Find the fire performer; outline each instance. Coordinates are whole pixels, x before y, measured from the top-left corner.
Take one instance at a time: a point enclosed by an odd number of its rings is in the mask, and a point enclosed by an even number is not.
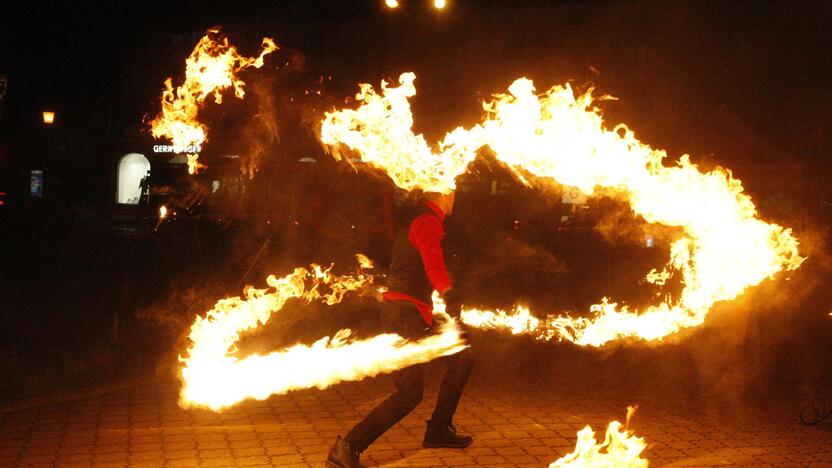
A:
[[[386,330],[414,340],[429,334],[434,325],[431,295],[434,289],[442,295],[449,315],[457,319],[461,311],[461,298],[453,286],[445,264],[441,243],[444,232],[444,218],[452,213],[455,199],[453,193],[448,195],[429,193],[419,205],[409,213],[397,232],[392,251],[389,291],[385,292],[381,311],[382,325]],[[342,439],[339,435],[327,458],[327,466],[334,468],[349,468],[362,467],[359,461],[360,454],[375,440],[414,409],[422,400],[426,366],[422,364],[403,369],[392,376],[397,390],[373,410]],[[424,434],[423,446],[427,448],[465,448],[473,442],[472,436],[456,432],[452,419],[474,363],[470,348],[442,359],[448,367],[442,380],[435,409]]]

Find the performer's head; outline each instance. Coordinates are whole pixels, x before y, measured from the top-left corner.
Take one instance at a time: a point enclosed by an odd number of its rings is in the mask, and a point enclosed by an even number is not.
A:
[[[446,215],[451,215],[453,211],[455,200],[455,192],[451,192],[447,194],[444,194],[436,192],[426,192],[425,195],[426,199],[432,202],[438,206]]]

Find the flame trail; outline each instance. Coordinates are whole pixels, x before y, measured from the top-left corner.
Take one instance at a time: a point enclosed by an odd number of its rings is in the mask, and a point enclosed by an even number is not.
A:
[[[681,228],[683,234],[671,244],[669,261],[663,269],[646,274],[647,281],[659,286],[676,274],[684,288],[677,299],[665,294],[662,302],[639,311],[606,299],[590,308],[590,317],[573,318],[555,314],[541,321],[521,307],[511,312],[467,310],[462,320],[471,325],[533,334],[543,339],[564,339],[580,345],[600,346],[611,341],[629,338],[657,341],[684,328],[700,326],[715,303],[735,299],[747,289],[784,270],[796,270],[804,259],[798,253],[798,242],[789,229],[759,219],[751,198],[743,192],[741,182],[722,169],[703,173],[684,154],[676,165],[664,166],[665,152],[641,143],[624,124],[608,130],[590,92],[576,96],[569,85],[556,86],[538,96],[530,79],[517,79],[506,93],[483,105],[486,112],[484,121],[467,129],[460,127],[449,133],[433,152],[423,137],[412,133],[413,118],[408,100],[415,92],[413,73],[402,74],[399,87],[391,88],[383,81],[380,95],[368,84],[361,85],[358,108],[329,112],[322,123],[322,140],[338,159],[342,144],[357,153],[366,162],[387,172],[397,185],[407,190],[420,189],[447,193],[454,189],[454,178],[465,171],[480,147],[489,146],[500,160],[522,180],[551,181],[578,188],[589,196],[603,188],[628,201],[634,212],[648,222]]]
[[[641,457],[641,453],[647,446],[643,438],[637,437],[627,429],[630,419],[638,407],[629,406],[627,410],[627,419],[622,431],[621,422],[615,421],[610,422],[606,430],[604,441],[600,444],[595,441],[595,434],[589,424],[579,431],[575,450],[549,465],[550,468],[607,468],[611,467],[644,468],[648,467],[649,461]]]
[[[328,304],[339,303],[347,293],[363,289],[372,284],[372,276],[365,274],[334,276],[326,269],[313,265],[310,269],[300,268],[281,278],[268,276],[268,289],[247,289],[243,297],[221,299],[204,317],[199,315],[191,328],[189,336],[191,344],[185,357],[179,357],[182,364],[181,375],[183,383],[180,393],[180,405],[184,407],[205,407],[217,411],[248,398],[262,399],[294,390],[314,387],[322,389],[342,381],[353,381],[393,371],[461,351],[466,347],[454,324],[445,324],[438,333],[414,342],[394,334],[383,334],[360,340],[350,338],[351,330],[341,330],[332,337],[323,337],[310,346],[299,344],[266,354],[239,358],[234,355],[235,345],[241,334],[265,324],[273,313],[279,311],[289,299],[320,300]],[[366,267],[366,257],[360,256],[359,261]]]
[[[173,146],[183,152],[187,152],[189,173],[193,174],[203,167],[198,161],[198,154],[192,150],[198,147],[207,139],[207,127],[197,120],[198,111],[208,96],[212,96],[217,104],[221,103],[223,90],[233,86],[236,97],[242,99],[244,95],[244,82],[236,76],[242,70],[249,67],[261,68],[264,63],[264,56],[278,49],[272,38],[265,37],[262,41],[262,49],[258,57],[247,57],[240,55],[235,47],[229,44],[227,37],[221,35],[220,30],[215,28],[209,30],[198,43],[186,61],[185,79],[182,85],[174,89],[171,78],[166,79],[161,102],[162,108],[160,114],[151,121],[151,132],[154,138],[168,137],[172,142]]]

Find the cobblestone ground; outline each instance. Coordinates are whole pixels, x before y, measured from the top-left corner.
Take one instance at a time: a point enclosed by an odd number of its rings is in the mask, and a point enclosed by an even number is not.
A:
[[[305,391],[272,397],[262,402],[247,402],[221,413],[198,410],[184,411],[177,406],[177,382],[153,381],[14,408],[6,408],[0,415],[0,467],[15,466],[119,467],[148,466],[227,467],[238,466],[322,466],[330,444],[381,399],[392,386],[387,377],[340,385],[324,391]],[[497,385],[474,380],[466,391],[455,423],[476,436],[475,444],[464,450],[421,449],[420,442],[435,396],[435,387],[428,387],[425,400],[415,412],[386,434],[363,455],[362,460],[370,466],[545,466],[574,448],[577,430],[588,424],[601,433],[611,419],[623,419],[627,402],[615,397],[613,391],[571,392],[563,388],[543,388],[506,382]],[[663,408],[643,400],[631,427],[651,444],[645,453],[653,466],[704,466],[732,464],[762,466],[832,466],[832,433],[829,429],[801,426],[793,411],[779,413],[771,411],[727,417],[718,410],[699,415],[696,410]]]

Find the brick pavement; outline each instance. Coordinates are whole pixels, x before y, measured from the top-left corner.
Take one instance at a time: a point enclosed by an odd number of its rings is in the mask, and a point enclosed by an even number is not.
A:
[[[0,467],[14,466],[195,467],[272,466],[322,466],[331,442],[384,396],[391,386],[386,377],[355,383],[344,383],[324,391],[310,390],[272,397],[262,402],[247,402],[219,414],[202,410],[184,411],[177,406],[177,384],[173,381],[151,381],[125,389],[115,389],[62,402],[47,403],[0,413]],[[622,418],[628,403],[610,391],[591,392],[474,380],[466,392],[455,422],[476,436],[475,444],[464,450],[421,449],[421,437],[435,397],[435,387],[428,387],[424,404],[364,453],[362,460],[370,466],[544,466],[575,448],[576,432],[586,424],[601,432],[609,420]],[[632,428],[651,444],[646,453],[653,466],[706,466],[735,464],[753,466],[832,466],[832,430],[801,426],[791,414],[749,414],[724,420],[724,415],[661,407],[643,400]]]

